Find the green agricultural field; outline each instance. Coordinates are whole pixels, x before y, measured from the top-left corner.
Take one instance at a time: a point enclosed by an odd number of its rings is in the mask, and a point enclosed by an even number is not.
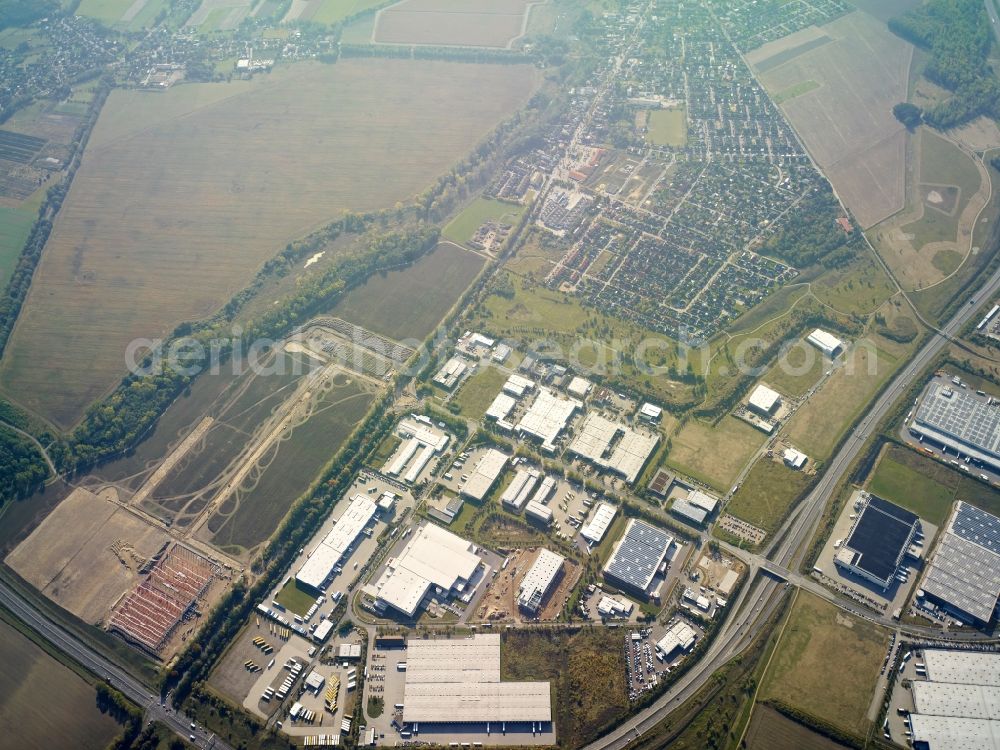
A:
[[[22,208],[12,208],[0,206],[0,286],[5,288],[16,265],[19,257],[36,218],[36,213],[32,211],[27,211]]]
[[[808,343],[804,337],[796,340],[786,353],[778,358],[762,379],[766,383],[787,396],[799,397],[805,394],[821,377],[827,364],[820,351]]]
[[[687,140],[687,127],[686,112],[683,107],[676,108],[651,110],[648,117],[646,140],[655,145],[664,145],[674,147],[683,147]]]
[[[1000,492],[981,482],[925,456],[901,446],[891,445],[886,450],[868,480],[868,489],[878,495],[909,509],[930,523],[939,527],[947,520],[953,500],[962,500],[995,514],[1000,514]]]
[[[550,630],[513,630],[504,633],[501,658],[501,677],[505,680],[548,680],[552,683],[554,720],[560,734],[560,745],[570,748],[581,747],[628,714],[629,702],[625,681],[625,667],[620,630],[593,628],[572,633]]]
[[[0,370],[0,390],[64,428],[77,421],[89,403],[107,391],[123,373],[123,352],[131,340],[168,334],[179,322],[208,316],[249,282],[260,265],[292,240],[345,213],[386,207],[417,194],[466,155],[497,123],[519,109],[532,94],[539,77],[532,67],[380,59],[342,61],[335,65],[295,63],[249,81],[178,86],[156,96],[129,90],[114,90],[98,122],[41,261]],[[38,378],[39,361],[46,361],[47,378]]]
[[[819,88],[820,84],[813,80],[806,80],[793,85],[774,94],[773,99],[776,104],[781,104],[789,100],[803,95]]]
[[[810,477],[802,472],[793,470],[778,462],[763,456],[752,468],[742,483],[740,489],[732,498],[726,508],[727,512],[769,532],[775,531],[791,505],[809,483]]]
[[[120,731],[119,725],[109,717],[100,713],[95,704],[95,689],[76,673],[59,662],[5,621],[0,620],[0,711],[0,717],[5,735],[4,746],[24,750],[47,750],[58,747],[75,748],[82,750],[104,750]]]
[[[94,18],[110,26],[116,24],[133,4],[134,0],[82,0],[76,11],[77,15]]]
[[[672,446],[666,462],[674,468],[704,482],[722,492],[728,491],[745,465],[766,440],[766,435],[746,423],[727,415],[715,427],[695,419],[689,420],[672,438]]]
[[[315,23],[324,24],[332,24],[358,13],[387,4],[387,0],[324,0],[310,20]]]
[[[348,292],[332,309],[331,313],[370,330],[399,341],[422,341],[439,324],[482,269],[485,261],[481,256],[450,244],[443,243],[408,268],[374,276],[363,285]]]
[[[807,402],[792,416],[787,425],[786,435],[794,445],[814,459],[823,460],[828,458],[843,434],[858,417],[878,389],[898,367],[899,359],[878,347],[859,346],[844,355],[852,365],[839,368]]]
[[[501,389],[508,376],[504,371],[487,366],[466,380],[454,398],[455,403],[459,405],[461,414],[468,418],[478,420],[482,418],[487,409]]]
[[[499,220],[515,225],[525,210],[524,206],[497,200],[483,198],[479,198],[467,207],[446,226],[442,233],[443,238],[459,243],[467,243],[473,236],[476,230],[487,220]]]
[[[275,598],[277,602],[293,613],[304,617],[308,611],[315,603],[316,595],[300,587],[296,580],[292,579],[277,594]]]
[[[777,699],[853,734],[864,737],[869,724],[866,714],[875,690],[881,664],[888,645],[888,631],[864,620],[842,613],[836,606],[810,594],[800,591],[771,663],[762,681],[759,696],[760,700]]]

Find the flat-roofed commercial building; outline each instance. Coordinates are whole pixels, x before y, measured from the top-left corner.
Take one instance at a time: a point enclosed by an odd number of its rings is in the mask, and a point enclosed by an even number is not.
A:
[[[990,402],[989,397],[982,397],[962,389],[955,389],[939,381],[933,381],[922,399],[908,428],[911,433],[938,445],[982,462],[994,470],[1000,471],[1000,408]]]
[[[596,545],[600,543],[617,513],[617,507],[608,503],[601,502],[597,507],[593,517],[590,520],[580,531],[581,536],[589,542]]]
[[[411,415],[400,422],[397,432],[404,440],[386,462],[384,470],[388,475],[398,477],[407,483],[414,483],[434,455],[438,454],[446,448],[450,440],[450,436],[433,425],[430,419],[421,415]]]
[[[554,517],[552,511],[546,506],[533,500],[528,502],[525,508],[525,516],[547,527],[552,523]]]
[[[679,498],[673,501],[670,508],[670,512],[681,519],[698,526],[704,526],[709,514],[705,509],[692,503],[689,498]]]
[[[577,410],[582,408],[582,403],[575,399],[562,397],[547,388],[541,388],[526,412],[516,426],[517,432],[521,435],[539,440],[543,449],[548,452],[555,451],[555,442],[562,433]]]
[[[643,597],[649,596],[649,588],[661,566],[666,560],[673,537],[666,532],[640,519],[631,519],[626,527],[625,532],[617,543],[603,571],[605,579],[611,583]]]
[[[443,599],[457,597],[468,599],[471,595],[474,581],[485,566],[481,558],[475,553],[473,544],[432,523],[426,523],[414,531],[413,536],[397,557],[389,559],[381,576],[364,590],[375,599],[377,607],[388,608],[412,618],[428,596],[433,595]]]
[[[913,513],[874,495],[867,494],[865,504],[855,520],[843,546],[834,557],[836,566],[861,577],[885,589],[889,588],[920,525],[918,517]]]
[[[955,505],[944,532],[941,536],[918,592],[959,619],[980,626],[987,626],[995,615],[1000,597],[1000,518],[959,500]]]
[[[914,711],[909,715],[913,746],[930,750],[951,750],[955,748],[982,748],[1000,750],[1000,653],[986,652],[927,648],[923,652],[927,679],[914,679],[911,684]]]
[[[505,489],[501,496],[502,504],[516,511],[521,511],[524,507],[533,491],[541,473],[536,469],[522,466],[518,468],[512,481]]]
[[[547,549],[543,548],[520,584],[517,597],[518,606],[523,610],[532,614],[537,614],[550,590],[560,576],[565,558]]]
[[[410,639],[407,644],[405,681],[402,722],[417,731],[433,731],[435,725],[477,725],[476,729],[485,732],[488,724],[493,732],[551,732],[552,714],[549,682],[502,681],[500,677],[501,639],[499,634],[478,634],[466,639]]]
[[[750,410],[760,415],[768,417],[772,416],[780,404],[780,396],[777,392],[765,385],[759,383],[749,396],[748,403]]]
[[[468,477],[461,489],[462,494],[476,501],[482,501],[490,492],[503,472],[509,459],[507,455],[498,450],[490,448],[481,455],[469,473]]]
[[[831,358],[835,357],[843,347],[843,342],[825,330],[819,329],[814,329],[807,337],[808,342],[819,349],[826,355]]]
[[[365,495],[356,494],[341,517],[335,523],[332,529],[315,547],[296,575],[296,582],[316,590],[321,589],[333,574],[336,568],[368,524],[374,517],[378,508],[378,504]]]
[[[645,434],[637,431],[628,426],[607,419],[599,414],[592,413],[587,416],[569,447],[570,452],[600,467],[617,473],[631,484],[636,480],[659,441],[659,434]]]
[[[696,639],[696,632],[688,623],[679,618],[668,630],[663,637],[657,642],[656,647],[662,654],[666,658],[670,658],[674,652],[679,650],[686,653],[694,644]]]

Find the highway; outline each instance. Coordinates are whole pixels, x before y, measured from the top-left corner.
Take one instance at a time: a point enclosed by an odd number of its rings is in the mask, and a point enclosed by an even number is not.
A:
[[[223,750],[232,750],[231,746],[199,728],[191,729],[191,719],[177,713],[167,705],[162,705],[150,688],[63,629],[45,618],[4,582],[0,581],[0,603],[40,636],[90,671],[107,682],[143,709],[145,721],[159,721],[190,743],[190,736],[194,735],[195,739],[193,743],[196,747]]]
[[[750,578],[738,598],[729,605],[732,615],[722,627],[700,662],[654,703],[602,737],[586,746],[585,750],[620,750],[657,724],[704,686],[714,671],[742,651],[759,631],[768,616],[779,605],[785,584],[774,578],[755,575],[761,568],[765,556],[786,573],[791,584],[803,587],[866,619],[887,624],[884,618],[875,617],[869,610],[839,597],[819,584],[794,572],[807,550],[827,504],[874,429],[918,376],[978,310],[977,304],[965,304],[925,344],[883,391],[827,466],[813,491],[801,502],[773,537],[774,541],[764,557],[747,555],[744,551],[727,546],[729,550],[750,563]],[[994,296],[1000,289],[1000,268],[976,292],[973,299],[979,300]],[[942,638],[942,634],[931,629],[894,624],[902,632],[922,637]],[[965,634],[948,639],[959,641],[977,640],[977,634]]]

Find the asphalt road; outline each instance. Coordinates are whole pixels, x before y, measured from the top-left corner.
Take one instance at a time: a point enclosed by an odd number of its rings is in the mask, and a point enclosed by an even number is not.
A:
[[[813,589],[801,576],[791,574],[806,551],[828,501],[874,429],[923,370],[978,310],[978,304],[966,304],[939,330],[895,377],[869,409],[850,437],[827,465],[817,485],[772,538],[776,541],[766,556],[787,572],[791,584]],[[601,738],[586,746],[585,750],[620,750],[668,716],[671,712],[703,687],[715,670],[742,651],[757,633],[782,598],[775,595],[786,585],[773,578],[755,575],[761,568],[760,557],[751,556],[751,578],[736,601],[730,602],[731,611],[735,612],[722,627],[702,660],[653,704]],[[1000,268],[973,295],[976,301],[992,297],[1000,288]],[[838,605],[870,620],[879,621],[869,610],[833,596]],[[963,641],[974,640],[976,635],[962,635],[948,640]],[[922,629],[895,625],[905,631]]]
[[[232,750],[230,746],[202,729],[190,729],[190,719],[161,704],[154,691],[76,638],[40,614],[5,583],[0,582],[0,603],[52,645],[98,676],[107,680],[111,686],[118,690],[143,709],[145,721],[159,721],[190,743],[190,734],[195,736],[194,746],[202,748],[215,748],[219,750]]]

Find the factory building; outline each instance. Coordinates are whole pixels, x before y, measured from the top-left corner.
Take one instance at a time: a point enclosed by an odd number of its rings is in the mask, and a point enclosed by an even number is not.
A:
[[[667,631],[663,637],[657,642],[656,647],[665,659],[670,659],[674,653],[678,651],[685,652],[689,651],[695,643],[696,637],[696,631],[684,620],[678,619]]]
[[[507,455],[498,450],[491,448],[485,451],[472,468],[461,490],[461,494],[480,503],[490,492],[503,472],[509,459]]]
[[[476,583],[485,573],[486,566],[476,552],[473,544],[432,523],[427,523],[415,530],[412,538],[397,557],[389,558],[382,574],[374,583],[364,589],[374,600],[378,609],[390,609],[411,619],[429,597],[434,597],[440,600],[458,598],[469,601]]]
[[[421,731],[432,733],[437,725],[462,725],[462,731],[486,734],[509,734],[513,732],[539,733],[552,731],[552,714],[549,682],[502,681],[500,677],[501,643],[500,634],[478,634],[466,639],[411,639],[407,642],[405,686],[401,721],[418,738]]]
[[[956,618],[979,627],[986,627],[995,617],[1000,596],[1000,518],[959,500],[955,506],[930,562],[917,597],[942,608]]]
[[[516,430],[521,436],[535,439],[541,442],[542,449],[550,453],[556,450],[555,442],[562,433],[577,410],[582,408],[582,403],[576,399],[564,398],[546,388],[541,388],[526,412],[516,426]]]
[[[457,357],[451,357],[433,377],[433,382],[446,390],[452,390],[464,375],[468,369],[467,364],[461,359]]]
[[[761,416],[770,417],[776,412],[781,403],[780,396],[777,392],[765,385],[759,384],[752,392],[748,400],[748,406],[750,410]]]
[[[524,511],[526,517],[537,522],[546,527],[550,526],[553,520],[553,513],[549,508],[542,504],[532,500],[527,503]]]
[[[833,358],[843,349],[843,342],[828,332],[821,329],[814,329],[807,337],[807,341],[821,351],[828,357]]]
[[[610,470],[624,477],[629,484],[636,480],[659,441],[659,434],[648,435],[637,431],[628,426],[611,421],[596,413],[592,413],[587,416],[569,447],[569,451],[601,468]]]
[[[910,432],[920,438],[962,455],[979,461],[996,471],[1000,471],[1000,411],[990,397],[982,397],[962,389],[955,389],[939,381],[934,381],[929,387],[908,427]]]
[[[374,517],[378,508],[377,504],[366,495],[356,494],[343,514],[330,531],[315,547],[296,575],[296,582],[314,590],[319,590],[323,588],[354,543]]]
[[[919,518],[913,513],[874,495],[861,493],[862,506],[843,545],[834,558],[835,566],[861,577],[886,590],[893,582],[913,539],[920,527]]]
[[[523,466],[518,468],[513,479],[501,495],[502,504],[513,511],[520,512],[528,501],[541,475],[537,469]]]
[[[559,580],[565,558],[547,549],[543,548],[520,584],[517,596],[518,607],[529,614],[536,615],[540,610],[543,602],[553,586]]]
[[[597,507],[594,515],[586,525],[582,527],[580,533],[583,538],[594,545],[600,543],[617,513],[617,507],[608,503],[602,502]]]
[[[649,597],[649,589],[655,577],[665,565],[669,549],[673,539],[667,532],[639,519],[631,519],[626,527],[625,532],[617,543],[603,571],[604,578],[609,582],[625,590],[643,597]]]
[[[685,521],[699,527],[704,527],[709,514],[705,509],[694,504],[687,498],[678,497],[671,504],[670,511],[672,514]]]
[[[385,464],[385,473],[411,484],[415,483],[432,458],[446,448],[450,440],[450,436],[433,425],[430,419],[421,415],[413,415],[401,421],[396,432],[404,440]]]

